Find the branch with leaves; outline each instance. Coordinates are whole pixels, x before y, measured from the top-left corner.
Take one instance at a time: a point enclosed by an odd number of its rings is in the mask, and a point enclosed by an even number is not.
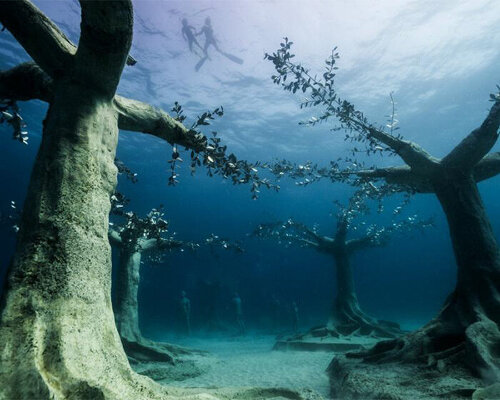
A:
[[[365,115],[350,102],[340,97],[335,85],[338,55],[336,47],[325,61],[325,72],[319,77],[313,74],[301,64],[293,61],[295,55],[291,53],[292,42],[285,37],[278,50],[270,55],[266,53],[265,58],[273,63],[277,74],[272,76],[272,81],[287,91],[294,93],[300,91],[309,95],[301,104],[301,108],[322,107],[321,115],[301,123],[307,125],[314,125],[328,121],[333,118],[338,122],[333,131],[344,130],[345,140],[356,144],[351,151],[354,157],[357,153],[363,153],[367,155],[380,154],[398,155],[408,166],[408,170],[402,175],[402,167],[384,169],[381,174],[375,167],[367,168],[355,159],[345,159],[346,163],[354,168],[340,168],[338,160],[325,168],[314,166],[299,184],[304,185],[326,178],[336,181],[348,181],[350,177],[359,177],[363,179],[381,178],[394,184],[401,183],[403,190],[430,192],[434,190],[432,181],[440,176],[444,176],[443,169],[472,170],[474,175],[481,179],[484,174],[475,171],[488,169],[488,176],[498,169],[487,154],[497,139],[500,122],[500,86],[497,86],[499,92],[490,95],[490,101],[494,103],[489,114],[481,126],[475,130],[465,139],[447,156],[440,160],[432,156],[415,143],[405,140],[401,134],[396,133],[399,129],[394,98],[390,93],[391,112],[387,117],[386,126],[379,126],[368,121]],[[301,176],[300,165],[283,162],[271,166],[270,170],[296,178]],[[358,148],[358,143],[364,147]]]
[[[168,181],[168,185],[175,185],[178,181],[177,167],[182,160],[180,156],[180,145],[190,151],[191,173],[195,172],[197,167],[202,165],[206,167],[208,176],[218,175],[231,180],[233,184],[251,184],[252,198],[257,199],[261,186],[279,191],[279,186],[258,175],[260,162],[253,163],[239,159],[232,153],[227,154],[227,146],[223,145],[218,133],[212,131],[208,137],[203,134],[202,128],[208,126],[217,117],[222,117],[224,112],[221,106],[214,110],[205,112],[198,116],[188,129],[184,124],[186,117],[181,106],[176,102],[171,110],[174,118],[162,110],[142,102],[115,95],[113,101],[114,108],[118,114],[118,125],[121,130],[141,132],[155,136],[165,140],[174,146],[170,160],[170,175]],[[0,71],[0,98],[9,99],[9,104],[19,100],[39,99],[48,102],[52,101],[54,87],[52,78],[33,62],[20,64],[20,65],[7,71]]]
[[[409,232],[416,229],[422,230],[433,225],[432,219],[421,220],[415,214],[404,219],[396,219],[388,226],[380,226],[373,224],[367,225],[365,221],[355,224],[356,219],[369,213],[371,209],[366,202],[369,198],[378,202],[377,212],[381,213],[385,210],[381,199],[398,192],[389,185],[385,185],[378,187],[370,183],[361,186],[351,197],[346,205],[337,201],[333,202],[339,207],[336,217],[337,223],[336,234],[332,237],[324,236],[318,233],[316,225],[311,228],[290,218],[284,222],[272,222],[258,225],[252,235],[261,238],[272,238],[287,247],[294,245],[314,248],[329,253],[333,253],[347,247],[348,251],[355,250],[365,247],[385,246],[393,234],[401,232]],[[394,217],[402,213],[403,208],[409,203],[410,199],[409,195],[405,194],[402,202],[391,211]],[[349,232],[360,232],[364,230],[357,239],[346,240]]]

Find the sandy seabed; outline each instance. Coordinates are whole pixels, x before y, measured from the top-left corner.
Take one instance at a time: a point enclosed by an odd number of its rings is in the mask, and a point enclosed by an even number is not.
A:
[[[192,348],[209,351],[211,356],[205,357],[196,357],[198,363],[209,363],[209,370],[201,376],[171,383],[172,385],[182,387],[234,387],[239,386],[282,387],[293,389],[300,389],[305,388],[313,390],[327,399],[329,398],[329,384],[325,370],[333,358],[333,352],[271,351],[276,340],[276,336],[268,336],[247,336],[232,338],[193,338],[176,340],[176,344]]]

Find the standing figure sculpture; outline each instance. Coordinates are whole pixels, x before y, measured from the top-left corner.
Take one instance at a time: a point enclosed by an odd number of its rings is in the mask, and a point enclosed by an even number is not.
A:
[[[190,316],[191,312],[191,304],[189,299],[187,296],[185,291],[182,291],[181,294],[180,307],[182,315],[182,322],[184,326],[184,333],[188,336],[192,335],[191,334]]]
[[[236,292],[235,292],[232,300],[235,319],[236,326],[237,328],[237,333],[242,336],[245,332],[245,326],[243,318],[242,307],[242,302],[240,297],[238,293]]]
[[[292,310],[291,308],[292,314],[292,328],[294,333],[297,333],[298,331],[299,319],[299,310],[296,302],[294,301],[292,304]]]

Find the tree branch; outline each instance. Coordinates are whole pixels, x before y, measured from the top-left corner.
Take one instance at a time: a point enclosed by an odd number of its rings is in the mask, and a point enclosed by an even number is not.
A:
[[[172,143],[176,143],[196,151],[202,151],[205,147],[206,141],[198,137],[182,124],[171,117],[162,110],[145,103],[116,95],[114,99],[114,106],[118,114],[118,129],[150,134]],[[51,101],[53,93],[53,81],[35,62],[27,62],[19,65],[9,70],[0,72],[0,98],[4,99],[25,101],[35,99],[39,99],[47,102]]]
[[[48,18],[34,5],[29,0],[18,0],[14,1],[0,1],[0,22],[7,28],[33,59],[41,68],[53,78],[62,76],[72,64],[75,47],[58,27]]]
[[[419,193],[434,193],[434,189],[432,185],[431,181],[413,172],[411,168],[407,166],[400,166],[396,167],[379,168],[371,170],[361,170],[353,173],[362,179],[384,179],[387,183],[405,186]],[[473,167],[473,173],[476,183],[493,177],[500,174],[500,152],[496,152],[487,155]]]
[[[351,253],[371,247],[381,246],[384,244],[383,243],[375,241],[373,239],[370,235],[366,235],[366,236],[360,238],[348,240],[346,243],[346,247],[348,252]]]
[[[405,165],[403,166],[382,168],[378,168],[370,170],[362,170],[352,173],[359,177],[368,180],[384,179],[389,184],[401,185],[402,187],[406,187],[420,193],[433,193],[434,191],[432,184],[426,177],[413,172],[411,168]]]
[[[170,239],[147,239],[139,242],[140,247],[143,252],[155,250],[168,250],[182,247],[186,242]]]
[[[6,71],[0,71],[0,99],[7,99],[15,101],[25,101],[33,99],[37,99],[50,102],[53,94],[52,89],[52,80],[35,62],[26,62]]]
[[[84,82],[101,89],[103,93],[111,99],[114,95],[119,82],[122,70],[126,62],[132,39],[133,19],[132,5],[130,0],[97,1],[93,0],[80,0],[82,12],[81,33],[79,44],[75,57],[75,74]]]
[[[486,156],[474,167],[473,173],[476,183],[490,178],[495,176],[500,173],[500,152],[494,152],[496,153],[491,153]]]
[[[495,144],[498,138],[498,131],[500,124],[500,100],[497,100],[491,108],[488,115],[479,128],[475,129],[454,148],[442,161],[443,166],[459,169],[465,171],[469,171],[482,160]]]
[[[404,162],[414,170],[421,172],[432,171],[440,163],[437,159],[433,157],[417,144],[398,138],[368,126],[368,137],[373,138],[386,145],[392,149]]]
[[[111,244],[111,245],[120,246],[122,245],[122,239],[120,233],[112,228],[109,228],[108,233],[108,237]]]
[[[116,95],[114,100],[114,104],[119,116],[118,121],[119,129],[147,133],[165,140],[172,144],[175,143],[196,151],[203,151],[205,141],[201,140],[189,131],[189,129],[162,110],[145,103]]]
[[[315,242],[305,239],[299,239],[297,240],[301,243],[304,243],[306,246],[311,247],[316,249],[320,247],[319,243]]]

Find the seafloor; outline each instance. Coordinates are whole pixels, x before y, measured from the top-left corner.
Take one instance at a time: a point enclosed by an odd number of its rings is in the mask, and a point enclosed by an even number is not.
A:
[[[325,371],[333,357],[333,352],[279,351],[271,351],[277,339],[275,335],[249,336],[230,338],[199,338],[195,337],[176,341],[177,343],[187,347],[210,351],[209,356],[197,356],[197,362],[208,365],[208,371],[200,376],[182,381],[176,381],[173,385],[183,387],[244,387],[248,386],[269,387],[283,387],[293,389],[309,389],[318,393],[326,399],[329,399],[329,387],[328,378]]]

